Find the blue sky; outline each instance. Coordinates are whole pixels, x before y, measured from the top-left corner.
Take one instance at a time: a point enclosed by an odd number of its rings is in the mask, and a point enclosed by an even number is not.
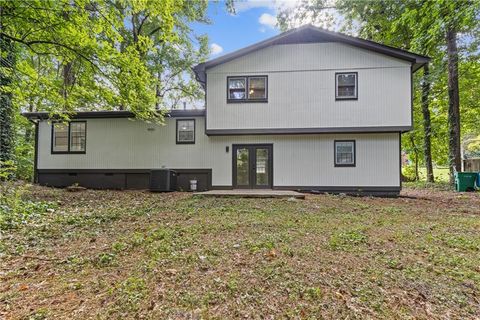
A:
[[[194,24],[193,29],[198,34],[207,34],[209,39],[212,52],[211,58],[217,57],[279,34],[279,30],[275,27],[276,13],[278,2],[270,1],[252,1],[236,2],[237,15],[232,15],[227,13],[224,1],[217,2],[209,2],[208,15],[213,24]]]
[[[198,34],[208,34],[211,48],[211,54],[210,59],[226,54],[274,36],[280,33],[279,29],[276,26],[276,15],[282,9],[286,9],[295,8],[302,0],[235,0],[236,15],[228,14],[224,0],[216,2],[210,1],[207,14],[212,22],[210,25],[195,23],[193,26],[194,32]],[[338,31],[339,25],[341,21],[340,17],[334,10],[326,11],[324,21],[319,26]],[[333,17],[337,20],[333,25],[328,22],[327,16]]]

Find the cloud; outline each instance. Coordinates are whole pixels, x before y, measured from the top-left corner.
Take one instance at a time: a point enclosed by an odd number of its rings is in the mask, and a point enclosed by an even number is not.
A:
[[[219,45],[215,43],[212,43],[210,47],[211,53],[213,55],[217,55],[223,52],[223,47],[222,47]]]
[[[272,29],[276,27],[277,23],[277,18],[274,16],[268,13],[263,13],[259,18],[258,22],[264,26],[266,26],[272,28]]]
[[[267,8],[276,11],[280,8],[292,8],[296,6],[300,0],[245,0],[243,1],[236,1],[234,5],[235,5],[235,9],[237,13],[243,12],[255,8]]]

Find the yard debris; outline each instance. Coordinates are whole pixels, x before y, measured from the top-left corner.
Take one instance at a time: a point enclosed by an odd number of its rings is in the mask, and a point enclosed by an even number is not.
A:
[[[277,257],[278,255],[278,254],[277,250],[273,249],[272,249],[267,252],[269,253],[266,253],[266,255],[267,257],[272,259]]]
[[[175,269],[167,269],[166,268],[165,273],[172,276],[177,274],[179,272]]]
[[[65,188],[65,190],[69,192],[78,192],[83,191],[88,189],[79,185],[72,185]]]

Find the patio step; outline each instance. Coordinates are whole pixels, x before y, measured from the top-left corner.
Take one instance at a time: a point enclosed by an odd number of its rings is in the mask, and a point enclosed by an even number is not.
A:
[[[212,190],[201,192],[197,192],[193,195],[199,195],[213,197],[225,197],[248,198],[286,198],[305,199],[305,194],[293,191],[287,190],[258,189],[234,189],[230,190]]]

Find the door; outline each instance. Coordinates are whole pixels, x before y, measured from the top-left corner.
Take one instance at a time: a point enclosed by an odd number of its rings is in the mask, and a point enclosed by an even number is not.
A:
[[[271,145],[233,145],[233,188],[248,188],[252,189],[257,188],[259,189],[272,188],[273,184],[273,146]]]

